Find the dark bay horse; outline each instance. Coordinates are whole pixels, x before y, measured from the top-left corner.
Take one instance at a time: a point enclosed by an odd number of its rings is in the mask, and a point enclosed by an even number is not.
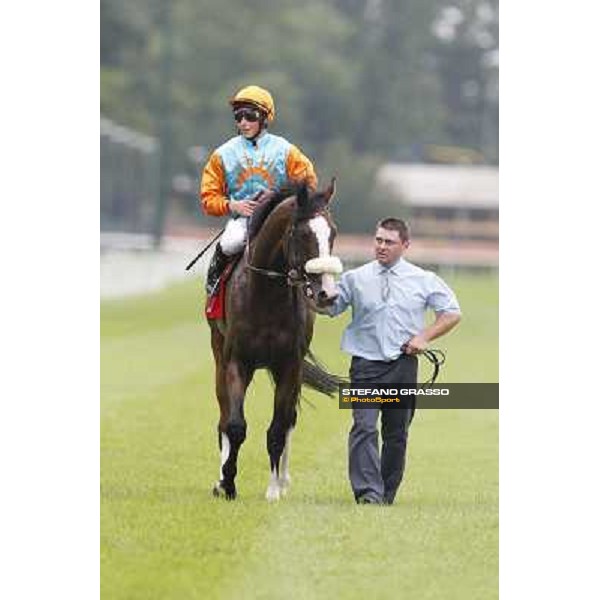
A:
[[[309,193],[305,184],[291,190],[281,191],[255,211],[249,226],[249,242],[227,285],[225,321],[210,321],[212,349],[216,367],[216,393],[220,408],[218,429],[221,464],[220,480],[214,485],[213,494],[235,499],[238,452],[247,435],[244,408],[245,393],[256,369],[265,368],[271,373],[275,388],[273,417],[267,432],[267,445],[271,473],[266,495],[268,501],[278,500],[290,485],[289,464],[291,435],[296,422],[298,401],[303,383],[329,395],[336,389],[336,378],[305,359],[312,339],[315,312],[323,312],[336,298],[333,274],[341,272],[341,263],[337,257],[331,255],[336,229],[329,210],[329,203],[335,192],[335,179],[324,192]]]

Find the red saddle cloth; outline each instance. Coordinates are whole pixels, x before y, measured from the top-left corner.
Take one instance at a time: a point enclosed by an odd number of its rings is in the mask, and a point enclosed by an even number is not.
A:
[[[224,270],[219,280],[215,290],[206,300],[205,313],[207,320],[214,320],[225,319],[225,306],[226,284],[237,261],[236,260],[229,263]]]

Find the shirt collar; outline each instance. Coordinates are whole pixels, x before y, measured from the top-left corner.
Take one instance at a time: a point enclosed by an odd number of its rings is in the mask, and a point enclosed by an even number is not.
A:
[[[405,264],[405,260],[401,256],[394,264],[388,267],[382,265],[376,261],[378,269],[378,273],[381,274],[386,273],[399,274],[401,270]]]
[[[258,136],[254,141],[249,140],[245,138],[241,133],[240,136],[245,144],[246,145],[251,147],[255,147],[255,143],[256,143],[256,147],[263,144],[265,139],[265,137],[267,134],[267,130],[263,129]]]

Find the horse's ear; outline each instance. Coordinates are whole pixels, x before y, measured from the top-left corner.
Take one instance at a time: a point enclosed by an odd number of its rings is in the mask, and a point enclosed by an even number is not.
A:
[[[325,189],[324,196],[325,202],[329,204],[332,199],[334,198],[336,191],[336,177],[332,177],[330,184],[326,190]]]
[[[309,203],[308,188],[305,181],[298,190],[297,197],[297,205],[301,212],[304,212],[307,208]]]

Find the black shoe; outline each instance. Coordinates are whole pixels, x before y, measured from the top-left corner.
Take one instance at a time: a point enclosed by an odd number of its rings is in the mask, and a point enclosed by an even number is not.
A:
[[[360,505],[371,504],[378,505],[382,503],[381,501],[371,497],[364,496],[362,497],[357,498],[356,502]]]
[[[222,250],[220,244],[217,244],[208,271],[206,281],[206,292],[208,296],[211,296],[215,291],[221,275],[229,261],[230,257],[225,254]]]

